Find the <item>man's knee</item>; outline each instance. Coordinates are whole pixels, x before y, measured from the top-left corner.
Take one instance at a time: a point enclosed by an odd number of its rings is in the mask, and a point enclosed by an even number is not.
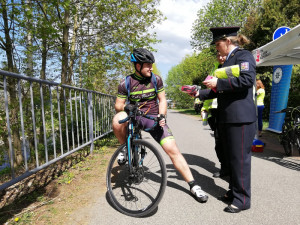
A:
[[[118,113],[114,116],[112,123],[114,129],[120,129],[125,125],[123,124],[119,124],[119,121],[126,118],[127,117],[127,113],[123,111]]]
[[[176,144],[175,139],[170,139],[166,141],[162,146],[162,147],[166,153],[170,156],[174,156],[179,155],[181,154]]]

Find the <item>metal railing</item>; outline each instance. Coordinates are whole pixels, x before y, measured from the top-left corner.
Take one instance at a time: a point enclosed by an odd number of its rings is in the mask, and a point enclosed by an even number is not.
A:
[[[0,89],[0,176],[0,191],[43,169],[80,149],[90,145],[90,150],[92,153],[94,146],[94,141],[112,132],[111,127],[112,119],[114,112],[114,105],[115,97],[97,92],[80,88],[70,86],[26,76],[0,70],[0,79],[3,78],[3,85]]]

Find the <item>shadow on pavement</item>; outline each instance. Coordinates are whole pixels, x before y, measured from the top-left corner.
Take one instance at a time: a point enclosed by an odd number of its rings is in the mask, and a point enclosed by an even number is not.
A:
[[[297,149],[294,149],[293,156],[289,157],[286,157],[283,147],[280,143],[279,139],[279,135],[271,132],[265,131],[263,131],[263,136],[259,138],[259,139],[265,143],[265,146],[263,152],[252,152],[252,156],[266,160],[273,162],[279,165],[292,170],[299,171],[300,171],[300,159],[299,154]]]
[[[273,162],[279,165],[292,170],[300,171],[300,162],[299,158],[298,160],[293,157],[283,157],[283,155],[277,152],[272,151],[264,150],[264,152],[260,153],[253,152],[252,156],[266,160]]]
[[[113,204],[109,196],[108,192],[106,192],[106,199],[109,205],[117,211],[121,213]],[[148,214],[144,216],[140,216],[139,218],[145,218],[155,215],[157,213],[158,209],[159,206],[158,205],[155,209]]]
[[[220,187],[215,184],[214,178],[201,174],[196,170],[192,168],[190,168],[195,180],[201,187],[205,192],[216,198],[222,195],[227,192],[224,188]],[[187,162],[189,166],[193,165],[201,167],[208,171],[212,174],[218,170],[215,166],[215,163],[209,160],[199,156],[190,154],[183,153],[183,155]],[[186,188],[185,188],[178,184],[169,180],[169,178],[177,179],[179,180],[183,180],[183,179],[180,173],[174,168],[173,164],[168,164],[166,165],[167,169],[167,172],[170,173],[177,174],[175,175],[168,176],[168,181],[167,186],[174,188],[175,188],[189,194],[191,194],[187,183]]]

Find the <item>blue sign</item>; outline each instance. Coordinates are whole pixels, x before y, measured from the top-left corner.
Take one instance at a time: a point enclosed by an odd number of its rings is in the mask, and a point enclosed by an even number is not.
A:
[[[275,40],[285,34],[289,31],[290,31],[290,28],[288,27],[281,27],[277,28],[273,34],[273,40]]]
[[[270,108],[269,125],[268,130],[278,133],[281,133],[282,129],[282,125],[284,121],[285,115],[285,113],[276,113],[276,111],[279,111],[286,108],[287,106],[289,91],[291,78],[292,70],[293,65],[282,65],[280,66],[274,66],[273,71],[273,77],[272,86],[271,97]]]
[[[279,133],[281,133],[282,129],[282,125],[284,121],[285,115],[284,113],[276,113],[274,112],[279,111],[287,107],[288,98],[291,78],[292,70],[293,65],[280,65],[278,66],[274,66],[273,69],[272,92],[271,90],[270,114],[269,121],[269,127],[266,129],[272,131]],[[277,39],[288,32],[291,29],[287,27],[280,27],[275,30],[273,36],[273,40]]]

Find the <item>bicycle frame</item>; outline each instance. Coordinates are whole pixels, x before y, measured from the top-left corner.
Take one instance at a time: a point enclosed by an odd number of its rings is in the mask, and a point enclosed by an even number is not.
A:
[[[130,173],[131,174],[134,172],[132,162],[133,157],[135,159],[134,164],[137,166],[142,164],[143,160],[143,155],[142,157],[140,161],[141,162],[138,162],[138,158],[134,157],[136,152],[137,154],[138,152],[137,146],[134,150],[132,147],[133,140],[141,139],[141,130],[138,126],[138,122],[137,120],[135,125],[133,120],[138,116],[141,116],[156,121],[153,126],[153,127],[146,129],[145,130],[145,131],[149,131],[153,129],[158,124],[157,119],[146,115],[142,112],[137,109],[136,110],[128,112],[128,117],[123,120],[119,121],[119,123],[123,123],[127,121],[128,121],[127,132],[127,139],[126,143],[127,151],[128,164]]]
[[[137,150],[138,149],[132,149],[132,140],[135,139],[141,139],[139,132],[136,132],[132,119],[133,118],[130,118],[128,123],[127,132],[128,136],[127,137],[126,148],[127,146],[127,153],[129,169],[130,173],[134,172],[133,171],[132,162],[132,155],[133,157]],[[135,163],[137,163],[136,161]]]

